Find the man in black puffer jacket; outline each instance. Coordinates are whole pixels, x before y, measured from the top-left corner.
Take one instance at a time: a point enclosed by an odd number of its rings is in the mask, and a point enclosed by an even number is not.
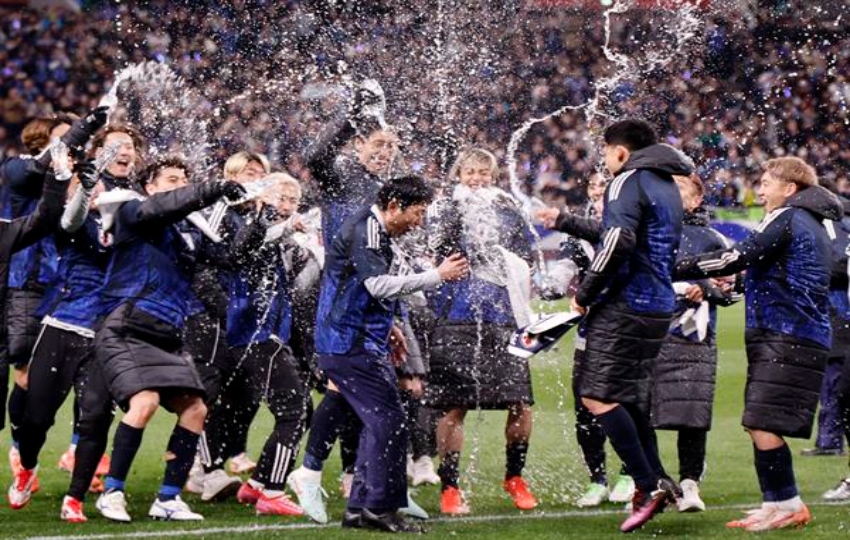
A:
[[[831,242],[821,219],[837,220],[843,215],[841,203],[835,195],[818,186],[815,170],[797,157],[771,159],[766,162],[758,193],[765,203],[766,217],[751,235],[731,248],[685,259],[676,264],[676,279],[687,279],[730,275],[746,269],[746,345],[748,368],[743,424],[754,442],[755,464],[764,501],[761,507],[743,519],[727,523],[729,527],[758,531],[805,525],[812,517],[799,497],[793,470],[792,455],[783,437],[810,438],[822,377],[831,341],[829,294],[831,262]]]
[[[573,301],[573,309],[587,314],[576,337],[575,374],[577,388],[583,404],[594,415],[633,478],[636,486],[632,514],[620,525],[623,533],[637,529],[662,510],[674,496],[672,483],[660,482],[667,477],[659,458],[647,411],[649,373],[668,331],[675,307],[675,297],[671,278],[682,227],[683,207],[673,175],[690,175],[693,169],[692,161],[673,147],[658,143],[652,126],[641,120],[623,120],[608,127],[604,134],[606,167],[616,177],[606,188],[602,227],[590,220],[548,210],[538,212],[538,217],[561,230],[598,243],[598,249]]]

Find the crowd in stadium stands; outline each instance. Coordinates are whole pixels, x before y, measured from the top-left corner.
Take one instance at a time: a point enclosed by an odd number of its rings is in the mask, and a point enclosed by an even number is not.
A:
[[[401,38],[413,48],[428,45],[423,17],[406,17],[388,7],[320,8],[312,2],[244,2],[177,5],[159,0],[138,8],[125,3],[96,3],[83,13],[1,9],[0,39],[0,156],[20,152],[19,132],[28,119],[55,111],[85,112],[91,108],[110,85],[115,72],[127,64],[151,59],[170,63],[216,109],[212,134],[217,159],[240,147],[268,153],[273,163],[284,167],[303,181],[310,175],[296,155],[327,118],[302,102],[309,87],[319,92],[329,78],[327,68],[341,60],[374,67],[374,77],[398,65],[387,58],[399,49],[391,45]],[[842,193],[850,193],[850,148],[839,143],[847,137],[850,120],[850,57],[847,26],[831,17],[802,16],[787,2],[787,10],[766,9],[732,21],[708,11],[687,54],[675,56],[668,66],[619,82],[607,96],[607,112],[644,116],[662,129],[668,140],[696,159],[712,206],[739,207],[755,204],[753,183],[765,158],[797,154],[813,164],[822,177],[834,180]],[[492,42],[503,47],[491,73],[483,69],[468,92],[479,97],[473,112],[453,127],[460,141],[495,149],[503,161],[510,133],[525,121],[569,104],[580,105],[593,95],[595,83],[608,74],[610,63],[600,51],[605,38],[600,10],[522,8],[517,14],[519,24],[496,27],[479,17]],[[582,111],[570,111],[533,129],[520,146],[517,169],[528,189],[548,201],[582,202],[585,180],[597,163]],[[638,60],[658,14],[637,11],[614,19],[612,48]],[[302,77],[299,100],[281,92],[271,97],[284,102],[270,106],[269,94],[256,90],[285,72],[291,81]],[[392,73],[387,73],[383,82],[393,106]],[[428,164],[412,161],[420,173],[429,171]],[[454,28],[464,33],[468,20]],[[242,93],[249,99],[229,99]]]

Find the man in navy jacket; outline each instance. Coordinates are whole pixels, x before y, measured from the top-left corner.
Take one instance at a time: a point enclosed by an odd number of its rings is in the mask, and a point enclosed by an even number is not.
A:
[[[745,281],[746,315],[746,344],[748,372],[742,423],[753,439],[756,470],[763,496],[763,505],[742,519],[729,522],[728,527],[759,531],[804,525],[811,520],[811,514],[799,497],[794,474],[791,454],[784,437],[810,438],[823,374],[831,342],[829,290],[832,254],[831,240],[821,220],[839,220],[844,212],[838,197],[818,185],[815,170],[797,157],[771,159],[766,162],[758,192],[765,204],[766,216],[753,233],[733,247],[680,261],[675,269],[677,279],[725,276],[747,270]]]

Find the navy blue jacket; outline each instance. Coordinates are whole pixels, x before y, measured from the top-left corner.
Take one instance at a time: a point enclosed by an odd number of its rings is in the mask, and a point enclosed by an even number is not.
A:
[[[695,212],[685,212],[679,251],[677,257],[677,262],[689,257],[729,247],[730,241],[710,226],[708,212],[700,206]],[[706,343],[713,343],[716,335],[717,305],[731,305],[735,301],[719,289],[711,285],[707,280],[699,283],[703,291],[703,299],[709,302],[709,310],[710,316]],[[688,309],[694,307],[692,303],[684,299],[678,298],[674,318],[681,315]],[[694,341],[698,340],[697,335],[684,336],[679,326],[670,332],[680,337]]]
[[[33,156],[8,158],[0,166],[0,177],[2,184],[0,191],[0,213],[4,219],[14,219],[30,215],[35,209],[43,188],[45,167]],[[55,279],[57,255],[53,237],[49,235],[39,241],[15,254],[12,258],[9,270],[8,287],[35,290],[43,290]]]
[[[199,311],[200,306],[192,291],[192,277],[197,256],[195,246],[175,225],[191,213],[215,202],[222,195],[217,185],[195,184],[163,193],[157,193],[143,200],[131,200],[122,204],[117,210],[113,228],[114,252],[108,268],[104,294],[109,312],[121,303],[130,302],[141,310],[179,329],[183,329],[186,318]]]
[[[832,245],[821,220],[825,219],[836,220],[841,218],[843,210],[837,197],[819,186],[812,186],[797,193],[788,199],[784,205],[772,211],[747,238],[729,248],[680,261],[676,268],[677,279],[684,279],[730,275],[745,270],[746,327],[774,332],[814,342],[828,349],[831,343],[829,291],[832,257]]]
[[[261,217],[252,215],[244,216],[231,209],[226,218],[235,234],[232,238],[230,260],[232,269],[223,273],[229,298],[227,309],[227,343],[233,347],[242,347],[275,339],[287,344],[291,336],[292,316],[291,292],[279,242],[264,242],[268,223]],[[263,212],[268,212],[271,207],[265,207]]]
[[[319,298],[315,343],[317,354],[334,355],[343,355],[357,348],[362,348],[371,353],[383,357],[389,353],[388,340],[398,306],[397,300],[378,300],[370,294],[364,285],[365,279],[389,274],[393,259],[393,253],[388,234],[370,208],[364,208],[345,223],[333,243],[327,251]]]
[[[68,233],[60,228],[55,235],[59,261],[56,276],[56,280],[48,290],[36,314],[40,317],[49,316],[62,323],[94,331],[100,318],[104,315],[104,302],[102,290],[106,277],[106,272],[112,255],[111,238],[102,230],[100,215],[96,213],[89,213],[82,227],[73,233]]]
[[[576,294],[576,300],[582,307],[616,302],[636,312],[670,314],[675,310],[675,298],[671,277],[681,234],[683,212],[681,199],[672,175],[689,175],[693,168],[691,160],[675,148],[662,144],[657,144],[634,152],[617,176],[606,188],[602,227],[604,231],[594,258]]]
[[[507,288],[476,276],[475,269],[479,263],[471,255],[468,248],[470,240],[466,235],[457,202],[451,201],[439,216],[438,223],[431,224],[433,238],[439,239],[432,246],[440,260],[454,253],[459,253],[470,259],[473,270],[470,276],[462,280],[443,283],[439,289],[427,295],[432,309],[438,320],[456,324],[475,324],[479,322],[511,326],[516,324]],[[535,253],[534,248],[535,242],[524,219],[512,200],[497,198],[492,204],[493,213],[499,224],[498,244],[533,265]]]
[[[850,245],[850,211],[850,201],[842,198],[841,200],[845,213],[845,217],[838,221],[827,220],[823,222],[832,243],[832,268],[829,297],[833,315],[844,320],[850,320],[850,301],[848,301],[848,294],[850,287],[850,280],[848,280],[848,257],[847,250]]]
[[[14,219],[30,215],[35,209],[42,192],[45,176],[51,157],[49,152],[44,152],[38,156],[21,156],[5,159],[0,165],[0,216],[4,219]],[[53,237],[49,235],[38,242],[17,253],[12,259],[9,271],[8,287],[34,290],[43,290],[56,279],[57,263],[57,252]],[[92,126],[82,118],[74,123],[60,139],[70,148],[83,148],[91,135]]]

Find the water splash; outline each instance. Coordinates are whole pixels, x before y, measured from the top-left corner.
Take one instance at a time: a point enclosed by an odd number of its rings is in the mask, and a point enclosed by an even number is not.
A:
[[[128,66],[116,74],[114,84],[101,102],[106,105],[114,104],[116,117],[128,121],[138,129],[146,139],[149,156],[154,159],[168,155],[178,155],[184,159],[195,179],[206,179],[211,172],[212,164],[209,156],[212,146],[208,139],[209,105],[178,75],[166,64],[149,61]]]

